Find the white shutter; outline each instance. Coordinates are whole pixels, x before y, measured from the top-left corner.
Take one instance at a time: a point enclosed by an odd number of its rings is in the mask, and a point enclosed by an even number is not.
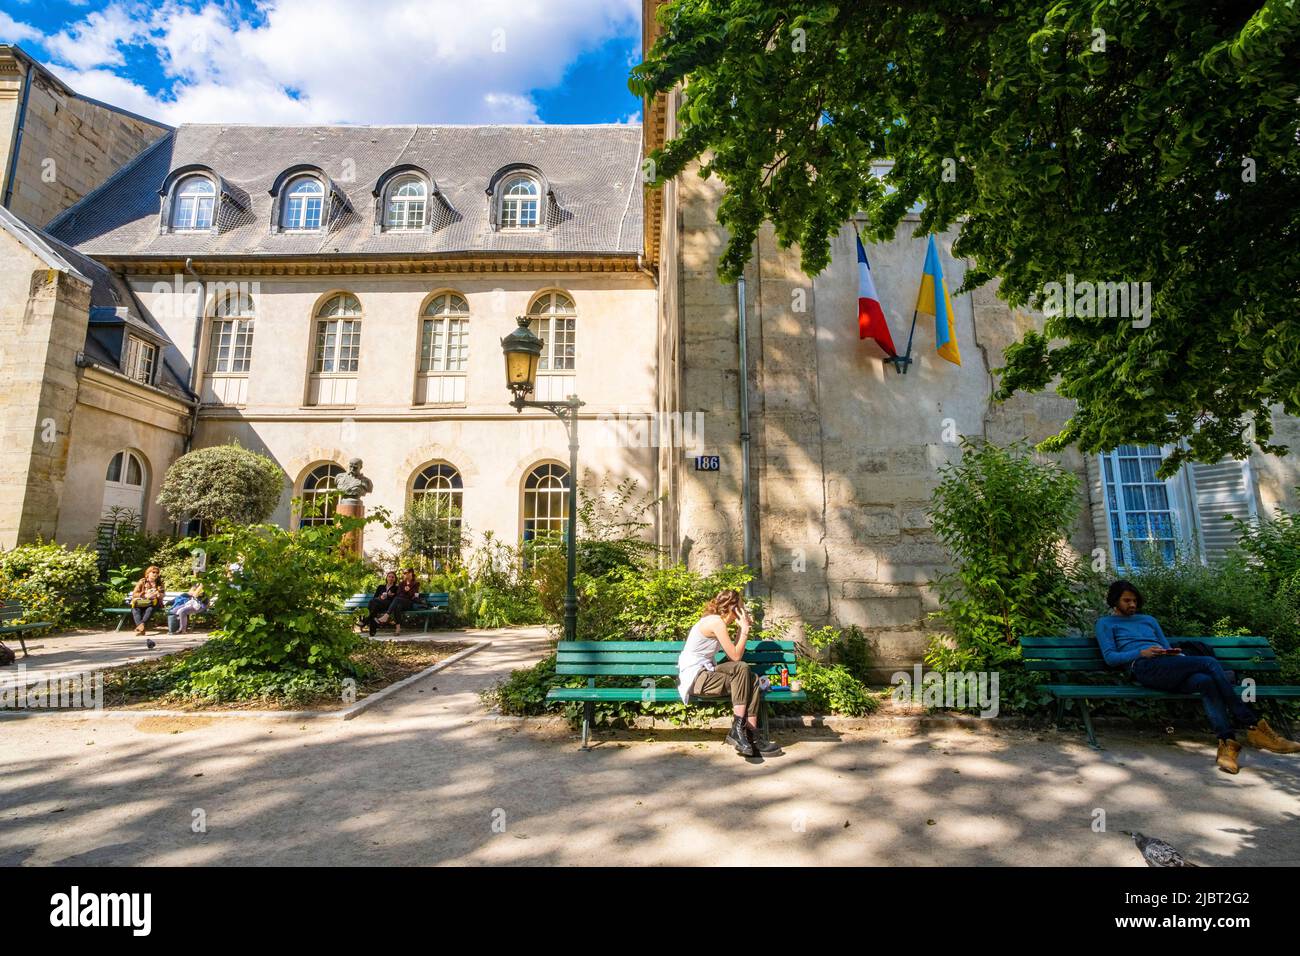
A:
[[[1207,563],[1219,563],[1235,545],[1236,539],[1232,523],[1223,519],[1224,514],[1242,520],[1249,520],[1257,516],[1254,485],[1249,462],[1225,458],[1214,464],[1191,463],[1191,475],[1202,556]]]

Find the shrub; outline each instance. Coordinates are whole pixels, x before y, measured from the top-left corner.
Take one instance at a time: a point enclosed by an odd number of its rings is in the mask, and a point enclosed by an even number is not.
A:
[[[829,714],[855,717],[868,715],[879,709],[880,701],[869,689],[842,664],[824,664],[810,658],[801,658],[797,671],[797,677],[808,700],[800,704],[780,705],[783,711],[788,708],[798,713]]]
[[[728,589],[742,590],[753,574],[741,566],[725,566],[707,575],[692,571],[682,564],[675,564],[665,568],[649,569],[618,567],[603,576],[579,575],[577,581],[579,597],[579,635],[581,640],[684,640],[690,628],[700,617],[706,604],[717,592]]]
[[[461,511],[441,495],[418,495],[402,516],[395,521],[396,538],[403,555],[418,558],[423,566],[429,569],[438,569],[458,562],[461,550],[469,545],[471,536],[461,520]]]
[[[1252,566],[1273,585],[1280,587],[1294,580],[1300,573],[1300,514],[1287,512],[1277,509],[1270,520],[1257,522],[1232,521],[1238,536],[1237,546]]]
[[[276,507],[285,484],[285,475],[271,459],[233,443],[194,450],[178,458],[168,470],[164,478],[158,500],[177,521],[188,517],[202,521],[206,528],[219,522],[254,524],[265,520]]]
[[[200,657],[190,683],[197,690],[221,697],[254,672],[311,673],[328,680],[356,671],[348,656],[362,640],[336,610],[340,602],[353,592],[364,569],[359,561],[340,552],[343,535],[374,519],[339,518],[333,525],[309,526],[292,532],[272,525],[231,525],[204,541],[209,561],[202,579],[211,597],[216,628],[211,653]]]
[[[98,582],[99,572],[96,553],[85,546],[69,548],[53,543],[36,543],[18,546],[0,555],[0,590],[6,600],[22,601],[27,607],[26,620],[46,620],[58,626],[67,626],[77,622],[93,620],[99,615],[100,586]]]

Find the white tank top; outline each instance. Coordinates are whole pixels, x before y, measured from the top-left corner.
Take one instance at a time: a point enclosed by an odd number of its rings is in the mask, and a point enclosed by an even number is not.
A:
[[[715,670],[714,657],[722,648],[718,640],[704,633],[701,627],[704,618],[694,624],[678,657],[679,679],[679,695],[684,703],[688,703],[692,686],[701,670]]]

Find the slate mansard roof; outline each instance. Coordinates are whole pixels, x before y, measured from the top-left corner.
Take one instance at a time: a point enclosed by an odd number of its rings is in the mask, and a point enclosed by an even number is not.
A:
[[[47,232],[86,255],[112,257],[368,255],[507,254],[640,254],[642,245],[641,130],[640,126],[359,126],[287,127],[185,124],[160,139],[106,182],[51,222]],[[307,233],[281,232],[272,228],[273,187],[284,172],[301,165],[316,165],[326,176],[326,191],[339,190],[341,201],[329,231]],[[160,230],[161,190],[170,173],[192,165],[208,168],[226,193],[217,234]],[[386,172],[409,163],[427,172],[437,192],[429,198],[429,232],[376,232],[374,189]],[[514,163],[535,167],[550,193],[545,224],[540,230],[495,230],[488,189],[497,173]]]

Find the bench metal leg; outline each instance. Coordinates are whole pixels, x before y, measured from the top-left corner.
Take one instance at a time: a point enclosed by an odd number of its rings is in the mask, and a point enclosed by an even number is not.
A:
[[[116,615],[118,619],[117,624],[114,630],[119,632],[122,628],[126,619],[126,615],[122,615],[118,614],[120,615]]]
[[[761,701],[760,713],[761,732],[764,737],[769,737],[769,707],[765,694]]]
[[[591,726],[594,721],[594,702],[589,701],[584,703],[584,712],[582,730],[582,739],[581,748],[584,752],[589,750],[590,730]]]
[[[20,644],[24,657],[30,657],[29,653],[26,647],[25,641],[21,634],[15,634]]]
[[[1078,701],[1083,722],[1087,733],[1089,745],[1093,748],[1099,750],[1103,749],[1098,742],[1094,730],[1092,723],[1087,699],[1081,697]]]

